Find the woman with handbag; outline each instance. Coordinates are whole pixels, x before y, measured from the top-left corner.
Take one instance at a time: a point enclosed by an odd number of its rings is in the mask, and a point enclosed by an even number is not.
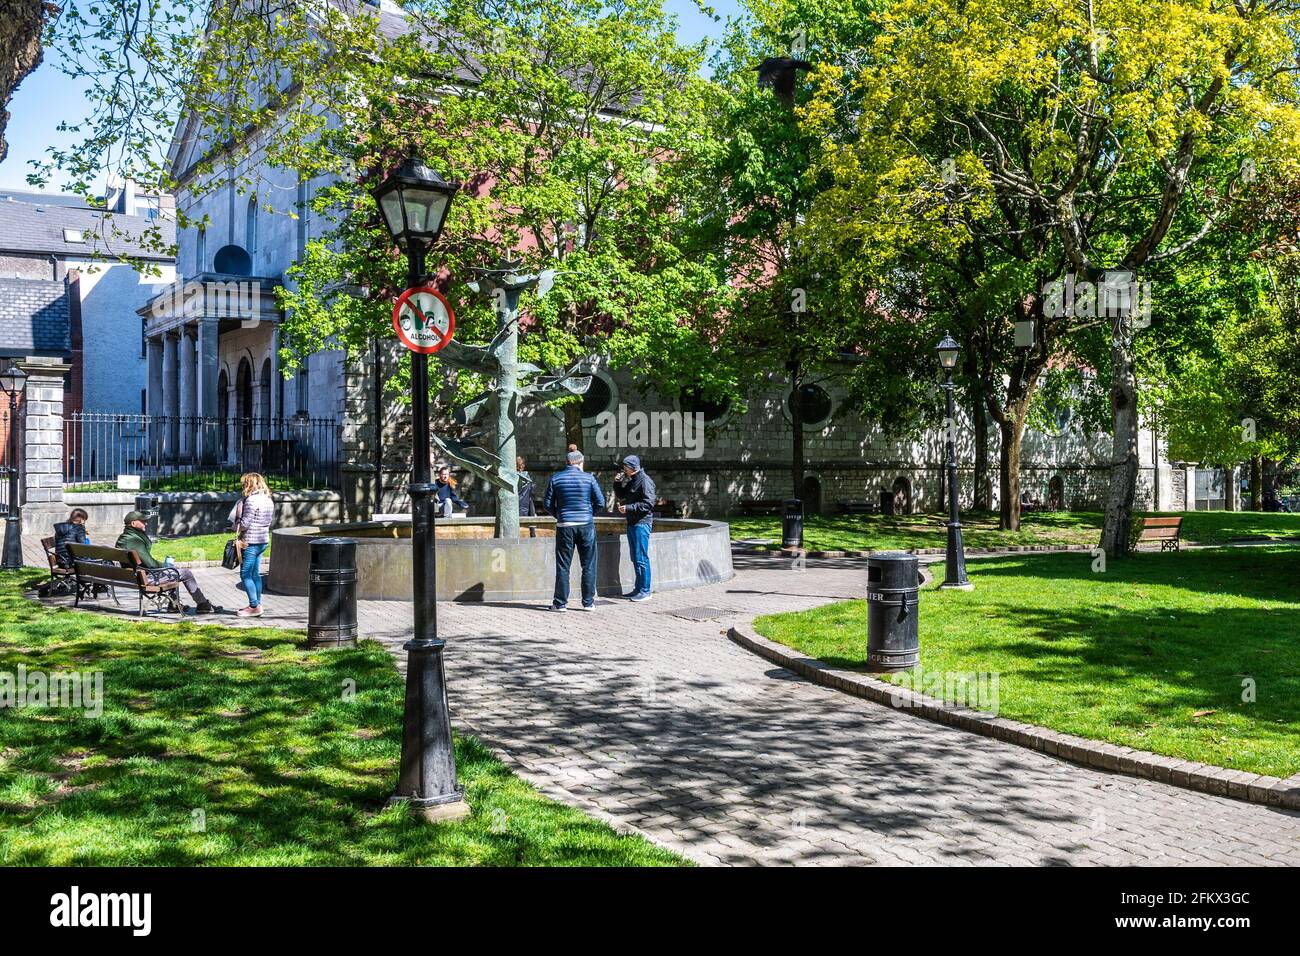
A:
[[[227,561],[222,562],[229,564],[229,553],[233,545],[241,577],[249,602],[248,606],[236,612],[239,617],[261,617],[262,580],[259,560],[269,545],[269,532],[274,519],[275,507],[265,478],[259,473],[251,472],[243,475],[240,481],[244,497],[233,507],[230,518],[236,538],[227,545]]]

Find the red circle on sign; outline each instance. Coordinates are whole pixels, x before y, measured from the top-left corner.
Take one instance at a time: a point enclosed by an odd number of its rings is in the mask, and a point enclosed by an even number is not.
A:
[[[404,291],[396,301],[393,313],[393,325],[398,338],[405,347],[414,352],[425,354],[432,354],[442,349],[451,341],[455,326],[454,313],[448,301],[435,286],[425,285],[410,288]],[[446,312],[448,321],[445,333],[433,325],[432,330],[439,338],[435,343],[423,345],[412,339],[402,327],[400,319],[404,308],[408,308],[427,324],[428,320],[415,304],[410,301],[415,295],[429,294],[441,303]]]

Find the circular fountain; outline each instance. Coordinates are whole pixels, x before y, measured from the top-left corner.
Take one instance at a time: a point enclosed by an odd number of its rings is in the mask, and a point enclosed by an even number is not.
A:
[[[472,601],[549,600],[554,592],[554,519],[549,517],[521,518],[518,540],[495,539],[492,517],[439,520],[436,525],[437,555],[436,592],[437,600]],[[306,595],[308,585],[309,545],[318,536],[345,537],[355,540],[359,599],[412,600],[410,521],[378,521],[315,527],[308,526],[273,529],[268,591],[281,594]],[[654,591],[703,586],[733,578],[729,528],[724,522],[669,518],[655,520],[649,550]],[[597,517],[596,524],[598,548],[597,575],[599,595],[617,596],[631,591],[634,578],[623,518]],[[571,580],[573,594],[580,593],[580,566],[575,552]]]

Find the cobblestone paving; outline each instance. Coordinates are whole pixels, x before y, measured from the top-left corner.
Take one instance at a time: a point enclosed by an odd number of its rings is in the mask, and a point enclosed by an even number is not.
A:
[[[703,864],[1095,864],[1300,865],[1300,815],[1084,768],[995,740],[968,734],[808,683],[739,648],[725,637],[725,628],[768,612],[806,608],[863,593],[865,576],[860,559],[809,560],[801,572],[784,559],[738,556],[736,578],[710,587],[658,594],[647,604],[600,600],[594,613],[551,614],[540,604],[440,604],[453,722],[495,748],[541,790],[623,827],[633,828]],[[411,634],[410,606],[393,602],[360,602],[361,632],[390,646],[402,661],[400,645]],[[305,599],[267,595],[261,625],[305,627]],[[197,572],[209,595],[232,609],[242,605],[232,572],[206,568]]]

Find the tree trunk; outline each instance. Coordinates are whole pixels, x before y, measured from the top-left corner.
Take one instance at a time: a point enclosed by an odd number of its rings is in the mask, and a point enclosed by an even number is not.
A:
[[[1009,409],[1004,421],[998,425],[1001,439],[1000,460],[1000,525],[1001,530],[1019,531],[1021,524],[1020,497],[1020,468],[1025,415],[1027,400],[1022,407]]]
[[[1262,511],[1263,495],[1263,462],[1262,455],[1257,454],[1250,459],[1250,511]]]
[[[566,451],[570,445],[576,446],[577,450],[582,450],[583,437],[582,414],[581,400],[569,402],[562,406],[564,418],[564,428]]]
[[[990,511],[990,502],[988,478],[988,424],[983,407],[983,402],[978,396],[972,404],[972,410],[974,445],[974,461],[973,470],[974,490],[972,506],[975,511]]]
[[[1133,346],[1133,326],[1126,318],[1116,319],[1112,335],[1112,365],[1114,377],[1111,392],[1111,405],[1113,416],[1113,445],[1110,487],[1105,512],[1101,546],[1109,558],[1118,558],[1128,554],[1129,536],[1139,462],[1138,451],[1138,414],[1136,396],[1135,356]]]
[[[4,135],[9,117],[7,108],[12,95],[19,85],[42,61],[41,34],[48,15],[55,8],[43,0],[0,0],[0,163],[6,158],[7,146]]]

